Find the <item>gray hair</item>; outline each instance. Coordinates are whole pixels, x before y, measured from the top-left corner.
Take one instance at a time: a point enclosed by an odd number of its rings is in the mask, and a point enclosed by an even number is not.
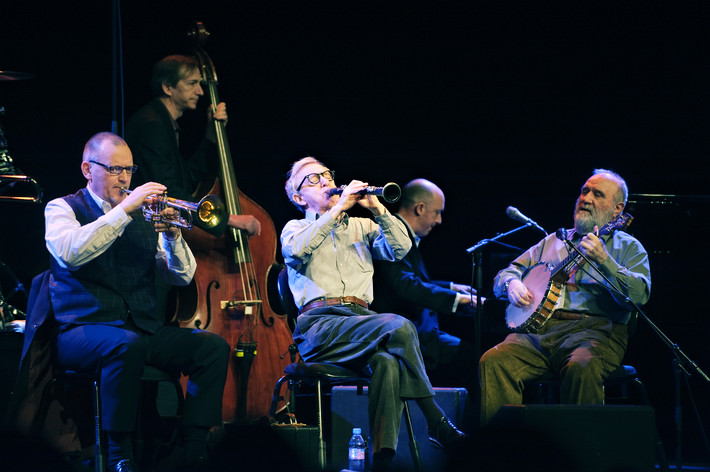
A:
[[[603,174],[607,176],[612,180],[616,181],[619,188],[616,197],[616,201],[622,201],[626,205],[628,197],[628,187],[624,179],[617,173],[611,170],[598,168],[593,170],[593,175],[599,175]]]
[[[299,183],[295,181],[296,174],[304,167],[311,164],[319,164],[324,166],[324,164],[315,158],[310,156],[307,156],[295,162],[287,174],[287,180],[285,184],[285,190],[288,198],[297,208],[303,212],[305,211],[302,205],[300,205],[294,201],[293,197],[297,192],[296,188]]]

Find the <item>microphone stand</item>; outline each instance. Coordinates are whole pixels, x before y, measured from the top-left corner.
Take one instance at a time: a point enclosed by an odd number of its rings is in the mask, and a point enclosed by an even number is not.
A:
[[[498,235],[493,238],[487,238],[480,241],[473,246],[468,248],[466,252],[473,255],[472,274],[472,286],[477,290],[477,303],[474,318],[474,351],[476,363],[480,359],[481,353],[481,326],[482,300],[481,296],[483,288],[482,287],[483,276],[482,271],[482,249],[489,244],[494,243],[519,252],[521,249],[498,241],[533,224],[527,223],[504,233]]]
[[[674,357],[673,361],[675,386],[674,390],[675,404],[674,418],[675,424],[676,452],[676,470],[682,470],[681,460],[682,456],[681,442],[682,422],[682,411],[680,393],[680,387],[681,371],[689,378],[691,375],[691,370],[695,372],[705,381],[710,383],[710,377],[682,350],[678,344],[673,342],[647,315],[643,310],[612,283],[582,251],[564,237],[562,239],[566,245],[583,258],[606,282],[613,291],[624,298],[627,303],[633,307],[646,322],[650,326],[652,330],[671,351]]]
[[[474,338],[473,342],[474,360],[477,366],[481,355],[481,340],[482,322],[481,318],[483,311],[482,301],[483,265],[482,261],[483,255],[483,248],[492,243],[520,252],[520,248],[515,247],[501,242],[499,240],[506,237],[531,225],[528,223],[510,231],[498,235],[493,238],[487,238],[480,241],[473,246],[467,249],[466,252],[473,255],[472,260],[472,280],[471,285],[476,291],[476,308],[473,313],[474,325]],[[476,416],[480,415],[480,389],[476,389],[475,392],[469,392]]]

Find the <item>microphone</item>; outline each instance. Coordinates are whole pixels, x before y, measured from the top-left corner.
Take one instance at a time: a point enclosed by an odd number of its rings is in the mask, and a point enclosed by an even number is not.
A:
[[[506,215],[510,218],[514,220],[525,224],[531,226],[533,226],[541,231],[546,235],[548,234],[543,228],[530,218],[524,215],[516,208],[512,206],[508,206],[506,210]]]

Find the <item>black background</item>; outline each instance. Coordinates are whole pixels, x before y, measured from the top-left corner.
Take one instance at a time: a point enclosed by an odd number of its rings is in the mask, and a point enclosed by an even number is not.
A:
[[[189,52],[185,31],[196,20],[203,21],[211,36],[205,47],[218,71],[220,98],[228,103],[228,133],[239,187],[270,214],[278,230],[298,214],[284,196],[283,183],[291,161],[312,154],[337,171],[338,184],[357,178],[378,185],[424,177],[436,182],[447,195],[444,223],[421,243],[433,275],[470,283],[473,264],[465,248],[517,226],[504,213],[511,204],[549,230],[571,225],[573,203],[581,185],[596,167],[610,168],[625,176],[632,194],[674,194],[686,197],[664,204],[639,203],[628,206],[636,218],[630,230],[650,251],[654,284],[647,313],[703,370],[710,371],[706,339],[708,330],[707,273],[698,266],[707,262],[709,110],[709,6],[703,2],[439,2],[309,1],[269,2],[125,0],[120,4],[122,75],[114,67],[111,2],[80,1],[45,4],[7,1],[0,16],[0,70],[35,73],[35,80],[0,81],[0,105],[6,109],[2,124],[15,165],[38,181],[45,193],[42,205],[1,201],[0,257],[25,285],[48,265],[42,213],[45,202],[85,185],[78,169],[84,142],[95,132],[122,128],[123,120],[150,98],[148,85],[151,65],[168,54]],[[661,433],[671,458],[674,454],[672,354],[642,321],[629,349],[628,361],[636,365],[651,391]],[[708,459],[685,387],[683,391],[683,453],[690,461]],[[486,249],[483,286],[488,294],[491,276],[514,255]],[[708,386],[695,375],[688,380],[707,429]],[[529,227],[504,240],[525,249],[542,235]],[[201,131],[203,114],[197,111],[184,117],[183,128]],[[471,323],[459,320],[451,323],[463,337],[470,336]],[[504,333],[494,330],[483,336],[486,346],[500,340]],[[115,100],[113,78],[123,77]]]

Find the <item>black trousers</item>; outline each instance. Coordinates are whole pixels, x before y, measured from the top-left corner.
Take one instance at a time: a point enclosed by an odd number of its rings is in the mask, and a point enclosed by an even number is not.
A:
[[[186,391],[183,415],[183,425],[209,427],[221,424],[222,396],[226,379],[230,348],[228,344],[222,337],[210,332],[170,326],[161,326],[155,334],[151,334],[122,327],[94,324],[63,327],[58,336],[57,343],[57,358],[61,368],[90,373],[100,373],[102,414],[105,430],[129,432],[135,430],[142,373],[145,365],[151,365],[172,374],[181,373],[189,377]]]

